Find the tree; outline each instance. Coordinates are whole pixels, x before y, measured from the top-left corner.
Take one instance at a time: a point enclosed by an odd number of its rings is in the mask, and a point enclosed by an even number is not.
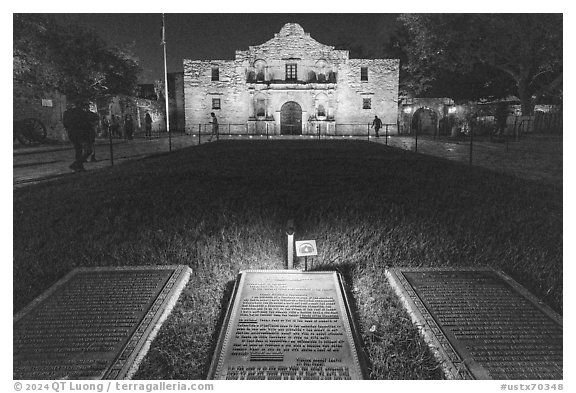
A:
[[[531,114],[535,105],[547,94],[554,91],[561,91],[562,81],[562,14],[403,14],[399,18],[407,33],[408,39],[403,48],[407,56],[406,70],[417,84],[420,80],[423,87],[429,88],[433,83],[447,77],[453,81],[459,79],[452,76],[460,76],[460,81],[468,84],[472,93],[475,85],[485,88],[502,86],[500,81],[513,83],[515,91],[522,103],[523,114]]]
[[[165,100],[165,84],[164,80],[155,80],[154,83],[154,90],[156,94],[158,100],[166,101]]]
[[[140,68],[137,59],[126,50],[108,47],[105,42],[94,33],[75,26],[65,27],[57,25],[50,16],[31,14],[14,14],[13,76],[15,92],[24,94],[31,89],[35,91],[47,91],[56,90],[73,99],[79,98],[92,99],[120,94],[132,95],[137,85]]]
[[[22,91],[29,91],[38,92],[54,90],[58,86],[59,73],[57,67],[49,53],[50,32],[53,28],[49,19],[41,15],[28,14],[24,15],[18,14],[14,14],[13,61],[13,78],[15,93]]]
[[[498,72],[482,64],[476,64],[471,67],[459,67],[455,69],[441,68],[423,61],[410,61],[408,50],[410,39],[408,28],[402,24],[397,24],[388,41],[384,46],[384,57],[400,59],[400,73],[399,94],[401,99],[413,97],[449,97],[458,101],[477,100],[483,98],[500,98],[515,94],[514,84]]]

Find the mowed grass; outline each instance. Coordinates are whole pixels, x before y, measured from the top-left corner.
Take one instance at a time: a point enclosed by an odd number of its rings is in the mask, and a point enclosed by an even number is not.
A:
[[[295,219],[297,240],[316,239],[320,255],[313,260],[314,269],[341,271],[344,277],[370,365],[370,379],[442,379],[441,369],[384,277],[386,266],[491,266],[505,271],[561,314],[562,308],[562,189],[362,141],[228,141],[202,145],[44,184],[14,191],[14,312],[20,309],[76,266],[105,266],[187,264],[193,273],[173,312],[160,331],[136,375],[136,379],[205,379],[234,281],[240,269],[283,269],[286,249],[285,225],[289,218]]]

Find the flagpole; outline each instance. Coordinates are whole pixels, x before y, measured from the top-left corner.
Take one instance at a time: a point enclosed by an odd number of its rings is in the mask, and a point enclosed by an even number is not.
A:
[[[169,121],[169,112],[168,81],[167,60],[166,51],[165,28],[165,22],[164,13],[162,13],[162,40],[161,44],[163,45],[164,63],[165,88],[165,99],[166,121],[167,130],[169,141],[169,151],[171,151],[171,135]]]

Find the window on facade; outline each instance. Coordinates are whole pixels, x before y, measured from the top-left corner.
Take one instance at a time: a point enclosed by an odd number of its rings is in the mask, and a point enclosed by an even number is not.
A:
[[[260,59],[254,62],[254,68],[257,82],[261,82],[265,81],[265,77],[266,77],[265,73],[266,67],[266,63],[264,60]]]
[[[336,83],[336,73],[332,71],[330,71],[328,75],[328,82],[331,83]]]
[[[327,64],[324,60],[320,60],[316,63],[316,67],[317,77],[318,82],[325,82],[326,80],[326,74]]]
[[[266,115],[266,104],[265,99],[258,99],[256,102],[256,116],[259,117],[265,117]]]
[[[212,109],[221,109],[221,100],[218,98],[213,98],[212,101]]]
[[[219,68],[217,67],[213,67],[212,70],[211,80],[214,81],[219,81]]]
[[[286,80],[296,80],[297,78],[297,65],[295,64],[286,64]]]
[[[363,98],[363,109],[371,109],[371,98]]]
[[[361,67],[361,81],[368,81],[368,67]]]
[[[319,104],[317,108],[317,116],[320,117],[325,117],[326,115],[326,111],[324,105],[320,104]]]

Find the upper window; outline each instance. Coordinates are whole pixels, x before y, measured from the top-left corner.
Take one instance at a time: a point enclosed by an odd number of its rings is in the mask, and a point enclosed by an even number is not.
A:
[[[216,98],[212,99],[212,109],[221,109],[221,100],[219,98]]]
[[[256,111],[256,116],[260,118],[266,116],[266,103],[265,99],[259,98],[261,99],[257,99],[256,104],[256,108],[255,113]]]
[[[361,67],[361,81],[368,81],[368,67]]]
[[[297,80],[297,64],[292,63],[290,64],[286,64],[286,80]]]
[[[212,81],[219,81],[219,68],[217,67],[212,67],[212,71],[211,78]]]
[[[327,69],[327,65],[326,61],[322,60],[318,60],[320,61],[317,61],[315,67],[316,67],[317,79],[318,82],[325,82],[326,80]]]
[[[328,82],[331,83],[336,83],[336,73],[332,71],[331,70],[328,74]]]
[[[264,60],[260,59],[255,61],[254,66],[256,76],[256,80],[257,82],[261,82],[265,81],[265,77],[266,63]]]
[[[371,109],[371,98],[363,98],[363,109]]]

